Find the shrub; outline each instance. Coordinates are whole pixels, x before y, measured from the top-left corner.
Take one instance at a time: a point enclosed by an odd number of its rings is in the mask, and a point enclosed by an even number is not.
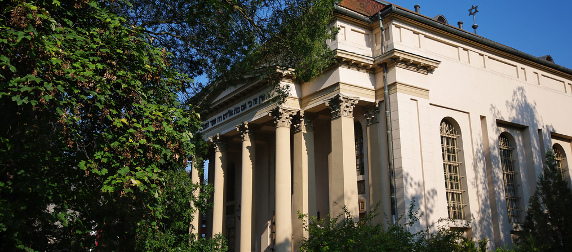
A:
[[[454,230],[444,226],[440,226],[437,232],[429,232],[429,230],[425,230],[415,233],[407,231],[419,220],[420,214],[414,210],[414,204],[413,202],[408,211],[408,222],[402,225],[399,224],[403,216],[398,219],[397,224],[387,224],[388,228],[384,230],[383,223],[374,223],[374,217],[377,215],[376,210],[372,211],[359,221],[355,222],[345,207],[344,214],[326,219],[309,218],[303,215],[298,216],[305,222],[305,227],[309,232],[309,238],[302,241],[301,248],[305,251],[416,251],[486,251],[486,239],[481,240],[477,243],[464,237],[462,231]]]

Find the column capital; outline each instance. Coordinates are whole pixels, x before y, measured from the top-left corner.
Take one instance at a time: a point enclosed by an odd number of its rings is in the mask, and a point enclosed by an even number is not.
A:
[[[301,132],[313,132],[313,118],[310,114],[306,113],[303,112],[305,111],[299,111],[298,116],[294,117],[293,122],[294,130],[296,133]]]
[[[288,108],[281,107],[277,107],[270,112],[271,116],[274,117],[274,121],[276,125],[277,129],[279,127],[290,127],[292,123],[292,119],[295,114],[296,114],[296,110]]]
[[[376,103],[376,105],[365,110],[364,117],[366,118],[368,126],[373,124],[377,124],[379,121],[379,107]]]
[[[227,147],[226,143],[223,138],[220,134],[216,134],[215,136],[209,137],[209,139],[213,144],[216,153],[217,152],[222,152],[226,151],[226,147]]]
[[[326,106],[330,107],[332,120],[341,117],[346,117],[353,118],[353,107],[358,103],[358,98],[348,96],[340,94],[338,94],[333,97],[325,101]]]
[[[243,141],[250,141],[254,140],[254,130],[251,124],[250,126],[249,123],[245,121],[241,124],[236,126],[236,128],[239,132]]]

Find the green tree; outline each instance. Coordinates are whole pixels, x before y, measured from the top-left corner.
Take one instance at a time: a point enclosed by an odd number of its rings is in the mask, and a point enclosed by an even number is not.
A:
[[[572,251],[572,212],[570,208],[572,205],[572,193],[568,184],[564,179],[562,173],[557,170],[554,153],[550,150],[546,153],[546,163],[543,169],[543,173],[539,176],[535,193],[530,199],[521,237],[517,249],[524,251]]]
[[[96,246],[105,250],[133,251],[146,247],[149,231],[155,236],[166,226],[165,221],[176,217],[171,212],[184,214],[187,223],[189,212],[179,209],[171,210],[164,196],[173,192],[170,178],[181,176],[197,146],[191,140],[190,132],[195,132],[200,124],[198,116],[191,106],[180,105],[176,94],[189,79],[169,67],[169,55],[165,50],[151,45],[142,29],[128,25],[125,18],[115,13],[127,4],[121,1],[68,1],[46,0],[42,1],[10,1],[2,7],[0,23],[0,116],[2,123],[0,129],[0,242],[5,250],[19,249],[48,251],[57,250],[76,251]],[[175,223],[167,228],[173,245],[182,246],[180,240],[189,241],[188,225]],[[193,187],[186,181],[186,197],[181,201],[188,201]]]
[[[220,85],[213,85],[202,93],[212,91],[245,81],[244,78],[255,76],[261,79],[268,79],[275,75],[277,68],[284,70],[291,70],[297,81],[306,81],[321,73],[333,63],[333,52],[325,43],[334,37],[330,29],[334,6],[339,0],[180,0],[165,1],[145,0],[132,0],[133,5],[123,10],[133,24],[142,28],[152,38],[153,44],[171,51],[174,67],[192,77],[203,75],[210,80],[215,80]],[[202,89],[204,83],[187,83],[192,95]]]
[[[0,243],[5,250],[77,251],[96,247],[101,250],[225,250],[222,240],[195,240],[188,228],[194,209],[186,207],[194,200],[195,206],[207,207],[208,187],[192,185],[185,170],[191,158],[199,164],[206,145],[198,133],[200,121],[196,105],[180,103],[180,96],[193,86],[191,78],[204,74],[209,78],[225,85],[213,85],[220,89],[254,73],[261,78],[270,78],[278,67],[283,70],[293,70],[298,80],[308,80],[331,64],[333,55],[326,45],[326,40],[332,37],[329,26],[335,1],[302,0],[282,1],[229,1],[201,0],[197,1],[103,0],[13,0],[0,6],[0,116],[2,123],[0,127]],[[202,192],[198,198],[192,193],[199,188]]]

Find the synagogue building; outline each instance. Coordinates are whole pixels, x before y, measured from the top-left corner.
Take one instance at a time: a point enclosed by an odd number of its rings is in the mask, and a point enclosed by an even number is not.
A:
[[[327,42],[336,53],[337,63],[310,82],[297,84],[286,73],[279,85],[288,89],[285,102],[277,103],[269,98],[273,87],[260,82],[237,84],[208,97],[212,108],[203,125],[203,134],[212,146],[208,168],[208,182],[214,186],[213,207],[204,220],[207,236],[220,233],[227,237],[230,251],[300,251],[300,240],[307,236],[297,212],[319,218],[342,215],[344,205],[356,221],[379,205],[377,221],[390,224],[402,215],[407,222],[406,212],[412,204],[423,215],[410,230],[437,229],[436,223],[460,230],[475,240],[487,238],[492,249],[511,243],[521,227],[548,149],[554,149],[560,171],[570,180],[569,160],[572,156],[572,114],[566,110],[572,107],[572,71],[554,63],[550,56],[536,57],[487,39],[457,24],[449,24],[444,16],[430,17],[423,15],[416,6],[413,11],[384,1],[368,0],[343,0],[335,8],[333,25],[338,28],[337,39]]]

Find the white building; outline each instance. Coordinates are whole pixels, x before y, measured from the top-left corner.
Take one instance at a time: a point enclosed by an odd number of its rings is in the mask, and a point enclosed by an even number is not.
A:
[[[209,167],[209,183],[214,183],[214,208],[207,219],[208,234],[222,233],[228,238],[231,249],[237,251],[282,251],[299,250],[298,243],[305,234],[297,217],[297,211],[314,216],[338,215],[345,204],[355,219],[381,202],[380,211],[391,220],[392,212],[402,216],[413,201],[423,216],[414,229],[423,229],[443,218],[457,219],[447,225],[465,230],[467,235],[477,239],[488,238],[492,248],[512,243],[511,236],[524,220],[525,211],[542,169],[545,151],[552,147],[559,153],[566,177],[571,178],[566,164],[572,155],[572,114],[565,108],[572,108],[572,70],[554,64],[549,57],[535,57],[450,25],[442,15],[434,19],[398,6],[373,0],[344,0],[336,8],[334,24],[339,30],[337,40],[329,42],[340,62],[309,83],[295,84],[285,77],[280,84],[291,87],[289,97],[279,107],[266,99],[270,88],[259,83],[237,85],[211,97],[213,112],[204,123],[204,133],[214,145]]]

